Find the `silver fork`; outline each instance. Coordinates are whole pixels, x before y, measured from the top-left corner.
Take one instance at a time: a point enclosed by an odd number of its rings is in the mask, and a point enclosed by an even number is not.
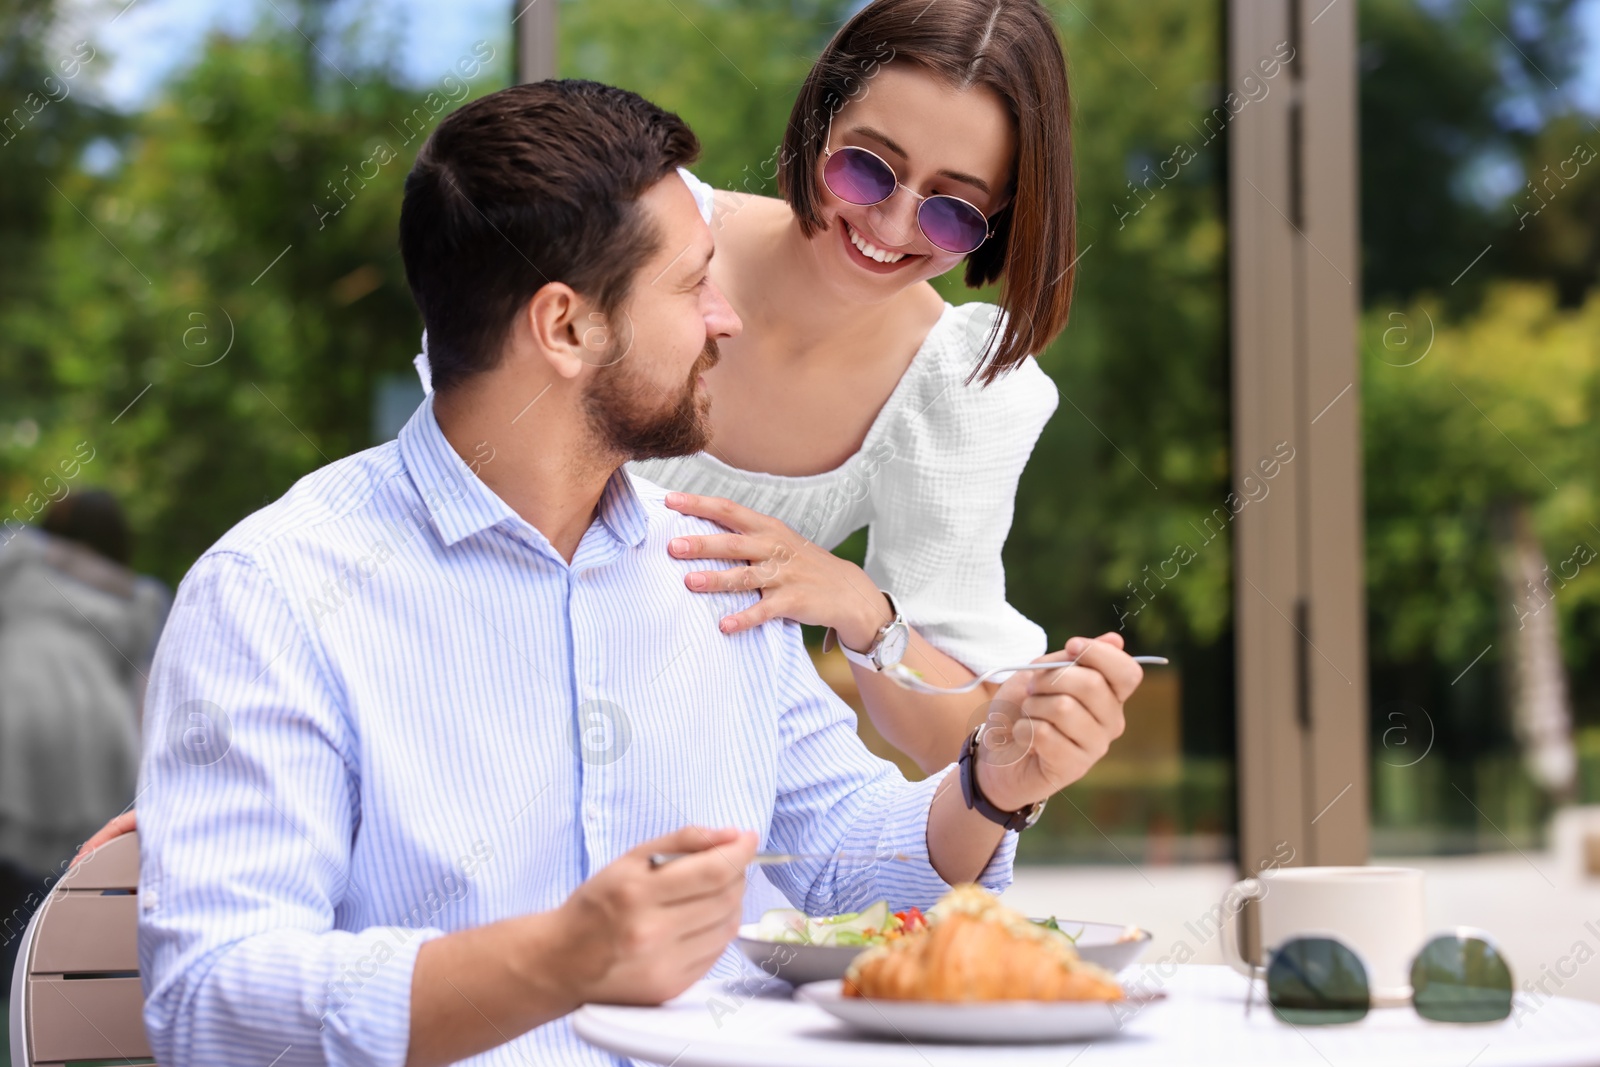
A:
[[[886,668],[883,673],[899,686],[909,690],[930,694],[960,694],[972,691],[996,674],[1015,671],[1064,669],[1078,663],[1077,659],[999,667],[984,672],[965,684],[952,687],[939,686],[926,682],[919,673],[901,664]],[[1166,657],[1152,656],[1134,656],[1133,661],[1147,665],[1167,665],[1169,661]]]

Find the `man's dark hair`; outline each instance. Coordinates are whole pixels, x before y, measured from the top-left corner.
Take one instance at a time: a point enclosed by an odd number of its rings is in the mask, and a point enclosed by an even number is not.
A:
[[[658,250],[660,239],[636,201],[650,187],[698,155],[699,143],[683,120],[628,91],[584,80],[550,80],[510,87],[469,103],[445,118],[424,144],[406,181],[400,223],[400,243],[407,279],[426,326],[433,387],[442,392],[497,363],[513,317],[543,284],[560,280],[588,298],[608,317],[626,300],[634,271]]]

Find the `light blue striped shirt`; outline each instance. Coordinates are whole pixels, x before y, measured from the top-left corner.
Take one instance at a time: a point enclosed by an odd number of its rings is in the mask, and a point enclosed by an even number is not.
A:
[[[877,899],[927,907],[948,887],[928,864],[924,826],[938,776],[913,785],[860,744],[853,714],[815,674],[795,623],[777,621],[728,637],[716,620],[751,603],[755,593],[692,594],[681,579],[707,562],[672,559],[668,539],[719,528],[665,508],[662,488],[618,470],[570,564],[475,476],[492,451],[464,461],[441,435],[429,398],[393,442],[325,466],[231,530],[196,563],[182,583],[151,672],[138,803],[141,837],[139,950],[150,1042],[162,1065],[402,1064],[407,1053],[412,970],[419,946],[433,936],[559,906],[585,878],[636,844],[690,823],[759,829],[766,849],[789,851],[884,850],[913,858],[874,865],[790,864],[769,873],[794,904],[816,915],[856,909]],[[558,1020],[469,1061],[505,1065],[615,1063]],[[1009,883],[1016,836],[1009,833],[981,880],[996,891]],[[738,973],[730,951],[712,974]]]

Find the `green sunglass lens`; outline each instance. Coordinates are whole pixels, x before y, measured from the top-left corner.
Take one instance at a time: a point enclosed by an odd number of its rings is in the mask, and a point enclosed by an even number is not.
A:
[[[1471,936],[1444,935],[1430,941],[1414,961],[1411,972],[1415,1008],[1420,1015],[1434,1021],[1454,1023],[1493,1022],[1507,1018],[1511,1012],[1514,986],[1509,966],[1496,948],[1486,940]]]
[[[1355,1022],[1366,1016],[1370,1003],[1370,991],[1365,967],[1353,952],[1335,940],[1324,938],[1299,938],[1288,942],[1274,952],[1266,973],[1268,1000],[1279,1020],[1298,1025],[1323,1025]]]

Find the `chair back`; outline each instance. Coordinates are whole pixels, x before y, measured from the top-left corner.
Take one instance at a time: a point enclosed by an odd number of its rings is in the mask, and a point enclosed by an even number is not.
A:
[[[137,950],[139,847],[137,831],[100,845],[60,878],[28,924],[18,951],[10,1004],[10,1038],[12,1067],[49,1067],[82,1060],[115,1060],[121,1063],[153,1063],[142,1015],[143,1004]]]

